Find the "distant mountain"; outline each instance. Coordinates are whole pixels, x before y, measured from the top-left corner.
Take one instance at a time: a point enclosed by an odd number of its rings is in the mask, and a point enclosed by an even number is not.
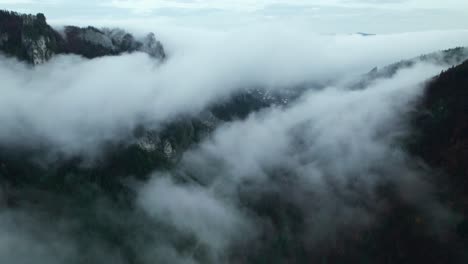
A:
[[[371,36],[376,36],[376,34],[368,33],[360,32],[358,32],[355,34],[366,37]]]
[[[166,56],[163,46],[155,37],[154,33],[149,33],[144,39],[138,40],[134,38],[131,34],[119,29],[99,29],[90,26],[85,28],[70,26],[65,26],[63,34],[61,34],[46,23],[46,18],[43,14],[29,15],[0,10],[0,51],[6,54],[35,65],[44,63],[57,54],[75,54],[83,56],[90,59],[103,56],[115,55],[139,51],[144,52],[157,59],[164,59]]]

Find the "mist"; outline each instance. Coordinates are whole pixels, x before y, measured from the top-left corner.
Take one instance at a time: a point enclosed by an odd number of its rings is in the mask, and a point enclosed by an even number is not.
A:
[[[44,144],[59,152],[69,155],[80,154],[92,155],[98,152],[104,142],[120,141],[132,137],[132,131],[139,123],[157,127],[162,123],[184,114],[195,115],[212,103],[228,98],[230,94],[245,88],[260,87],[267,89],[285,90],[309,83],[337,82],[358,76],[373,68],[426,52],[462,45],[468,42],[468,33],[464,31],[450,32],[433,32],[365,37],[350,35],[328,36],[281,28],[277,32],[268,27],[254,31],[236,32],[218,37],[207,37],[203,44],[190,42],[194,36],[189,34],[189,39],[178,38],[178,44],[168,41],[169,59],[164,63],[154,60],[143,54],[135,54],[87,60],[74,56],[58,56],[48,63],[33,68],[12,59],[2,58],[0,65],[0,74],[2,81],[0,144]],[[389,43],[399,46],[399,49],[388,49]],[[422,40],[415,45],[414,39]]]
[[[46,148],[49,153],[92,159],[105,157],[105,144],[133,141],[135,129],[141,126],[158,130],[182,116],[197,117],[212,105],[229,101],[232,95],[250,88],[260,88],[279,93],[306,87],[297,99],[286,105],[274,105],[249,114],[245,119],[221,122],[211,133],[182,153],[174,166],[153,171],[143,178],[134,178],[124,183],[134,194],[133,200],[115,203],[93,184],[84,187],[91,193],[97,193],[96,201],[89,201],[86,192],[83,204],[93,209],[91,214],[71,198],[62,200],[43,195],[43,190],[17,189],[7,190],[27,201],[19,200],[17,209],[3,208],[0,214],[1,234],[6,234],[0,241],[0,261],[16,264],[33,263],[23,250],[42,263],[82,262],[87,263],[238,263],[258,261],[265,252],[281,263],[297,263],[293,253],[299,247],[306,257],[339,248],[341,244],[355,242],[360,231],[370,230],[385,221],[395,201],[416,210],[424,221],[428,236],[443,239],[449,236],[459,217],[435,195],[431,171],[404,150],[402,143],[410,132],[409,116],[423,94],[427,81],[452,65],[420,62],[398,71],[394,76],[374,80],[361,89],[350,89],[349,84],[362,79],[371,69],[423,54],[466,45],[468,41],[468,31],[421,32],[364,37],[356,35],[320,35],[301,29],[258,27],[223,33],[193,33],[183,37],[178,30],[173,35],[162,29],[159,35],[168,52],[167,61],[159,61],[139,53],[88,60],[77,56],[61,55],[44,64],[33,67],[4,56],[0,57],[0,145],[12,148]],[[127,254],[108,240],[120,242],[134,254]],[[100,235],[101,226],[117,227],[111,232]],[[87,232],[95,218],[100,227]],[[277,243],[285,246],[275,252]],[[48,218],[57,216],[53,224]]]
[[[412,68],[401,71],[392,79],[382,80],[364,90],[352,91],[333,86],[319,91],[311,91],[295,104],[285,109],[274,108],[250,115],[246,120],[230,123],[218,128],[211,137],[195,148],[185,153],[179,168],[170,178],[196,179],[183,184],[168,183],[167,177],[156,176],[141,190],[140,205],[161,221],[167,221],[183,232],[193,234],[219,258],[230,244],[220,243],[213,234],[220,235],[232,243],[241,243],[232,235],[242,232],[254,237],[244,238],[255,246],[255,237],[267,234],[280,234],[293,237],[308,248],[326,247],[378,222],[391,202],[380,193],[382,186],[396,186],[396,196],[419,209],[432,230],[432,236],[446,236],[457,220],[457,216],[441,204],[433,194],[429,175],[406,154],[399,144],[408,131],[406,116],[411,112],[413,103],[422,95],[425,80],[441,71],[442,67],[432,65],[420,64]],[[279,211],[289,207],[302,217],[307,229],[298,234],[276,228],[268,216],[254,210],[270,206],[262,199],[271,199]],[[294,220],[286,217],[284,225],[293,225]],[[245,232],[246,222],[253,231]],[[225,219],[227,213],[229,209],[229,222]]]

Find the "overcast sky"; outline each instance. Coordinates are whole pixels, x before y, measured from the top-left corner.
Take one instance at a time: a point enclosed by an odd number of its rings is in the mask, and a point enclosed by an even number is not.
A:
[[[317,32],[326,33],[350,33],[355,32],[386,33],[433,30],[468,29],[468,0],[462,0],[102,0],[98,1],[90,0],[0,0],[0,8],[30,13],[44,12],[50,21],[57,24],[66,23],[85,24],[98,23],[105,24],[114,23],[121,24],[125,22],[129,23],[146,25],[150,24],[168,25],[184,27],[195,27],[222,30],[264,23],[296,23],[307,26]]]

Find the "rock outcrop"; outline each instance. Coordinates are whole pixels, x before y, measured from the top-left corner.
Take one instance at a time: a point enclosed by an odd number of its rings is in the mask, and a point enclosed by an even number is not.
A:
[[[99,29],[90,26],[83,28],[72,26],[65,26],[63,34],[61,34],[48,25],[44,14],[28,15],[5,11],[0,11],[0,51],[7,55],[12,56],[35,65],[44,63],[57,54],[76,54],[90,59],[98,57],[116,55],[135,52],[143,52],[154,58],[162,60],[165,59],[166,55],[162,44],[158,41],[153,33],[149,33],[146,37],[141,40],[137,40],[133,35],[121,29]]]
[[[59,53],[64,50],[64,41],[60,34],[47,24],[45,16],[43,14],[31,15],[21,15],[17,13],[4,11],[0,11],[0,51],[2,51],[6,54],[28,62],[32,64],[40,64],[50,59],[55,54]]]
[[[73,26],[66,26],[64,32],[67,50],[66,48],[65,52],[74,54],[78,54],[90,59],[93,58],[109,55],[116,55],[124,53],[129,53],[138,51],[146,53],[154,58],[163,59],[166,57],[162,44],[156,40],[155,35],[151,33],[141,41],[135,39],[134,36],[121,29],[110,29],[106,28],[101,30],[90,26],[85,28],[81,28]]]

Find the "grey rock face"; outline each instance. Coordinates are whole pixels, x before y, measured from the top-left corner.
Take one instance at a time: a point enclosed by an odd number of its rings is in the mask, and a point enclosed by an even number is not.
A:
[[[143,44],[139,50],[148,54],[152,57],[160,59],[164,59],[166,56],[164,49],[162,45],[159,41],[157,41],[154,34],[153,33],[149,33],[143,40]]]
[[[42,36],[35,40],[27,37],[28,36],[23,36],[23,44],[30,59],[32,64],[35,65],[41,64],[49,60],[54,54],[54,52],[48,48],[48,44],[50,41],[50,39],[46,37]]]
[[[156,132],[148,131],[144,136],[138,139],[136,143],[139,148],[147,152],[153,152],[159,149],[161,144],[161,140],[159,136]]]
[[[111,38],[102,32],[92,27],[87,27],[89,28],[86,28],[80,32],[80,38],[81,38],[85,41],[90,43],[94,45],[102,46],[104,48],[112,50],[112,51],[116,50],[116,48],[113,44]]]
[[[151,33],[141,41],[137,40],[130,34],[121,29],[111,29],[105,28],[101,30],[93,27],[81,28],[71,26],[65,27],[65,36],[69,53],[78,54],[88,58],[92,58],[110,55],[118,55],[124,53],[130,53],[138,51],[144,52],[154,58],[160,59],[164,59],[165,57],[164,49],[161,43],[157,41],[153,33]]]
[[[174,150],[171,143],[167,140],[164,143],[164,154],[169,158],[173,156],[174,154]]]
[[[147,53],[151,57],[162,60],[166,57],[163,46],[155,37],[153,33],[148,34],[143,40],[137,40],[129,33],[121,29],[99,29],[90,26],[83,28],[72,26],[65,27],[63,36],[56,31],[47,24],[45,16],[41,14],[33,15],[26,15],[0,10],[0,52],[7,54],[35,65],[46,62],[56,54],[76,54],[90,59],[105,56],[118,55],[124,53],[130,53],[139,51]]]
[[[153,131],[148,131],[144,136],[138,139],[137,138],[136,144],[140,149],[144,151],[149,153],[154,152],[159,152],[167,158],[171,158],[175,155],[175,151],[174,148],[171,143],[168,139],[161,140],[160,136],[155,132]]]

